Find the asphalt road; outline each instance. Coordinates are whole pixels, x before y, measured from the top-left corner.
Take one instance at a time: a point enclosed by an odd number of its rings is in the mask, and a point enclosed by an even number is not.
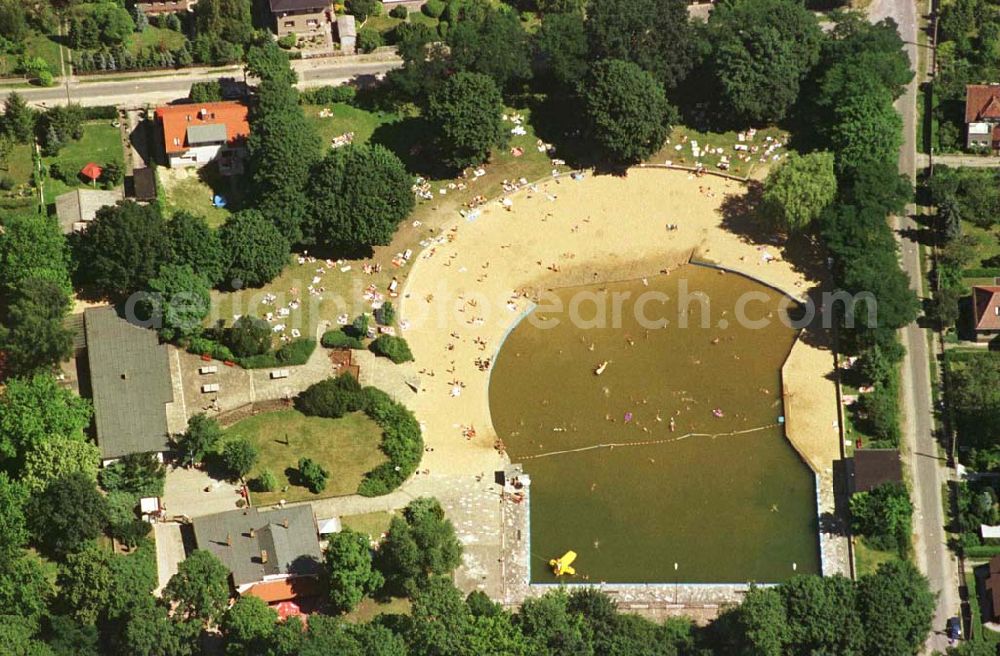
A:
[[[223,76],[242,78],[242,71],[238,68],[229,67],[217,69],[197,69],[162,75],[151,74],[147,77],[141,77],[141,73],[125,76],[131,78],[107,81],[96,81],[92,78],[77,78],[59,87],[45,88],[24,88],[14,89],[32,104],[47,105],[66,104],[67,98],[84,106],[144,103],[162,103],[186,96],[193,82],[211,80]],[[357,78],[380,77],[386,72],[402,64],[398,59],[346,59],[294,61],[293,65],[299,73],[300,87],[318,86],[328,84],[337,84]],[[6,98],[9,89],[0,88],[0,98]]]
[[[925,653],[944,652],[949,643],[943,632],[948,618],[959,614],[957,562],[947,547],[942,489],[948,478],[946,463],[940,455],[933,431],[933,406],[929,365],[930,354],[925,330],[914,323],[903,329],[901,337],[908,353],[902,366],[905,455],[910,469],[915,517],[915,561],[938,596],[931,635],[925,647]],[[916,70],[918,26],[915,0],[875,0],[869,9],[869,18],[874,22],[888,16],[896,21],[912,65]],[[919,77],[915,77],[895,106],[903,118],[904,140],[900,154],[900,172],[915,180],[917,156],[916,148],[917,88]],[[917,225],[913,219],[917,207],[909,205],[906,216],[894,218],[901,250],[901,265],[910,278],[911,288],[921,295],[922,276],[918,244],[905,235],[916,234]]]

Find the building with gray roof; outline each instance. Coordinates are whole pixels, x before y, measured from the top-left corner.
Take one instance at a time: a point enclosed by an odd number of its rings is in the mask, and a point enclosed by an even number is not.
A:
[[[87,225],[94,220],[98,210],[105,206],[114,205],[123,199],[123,193],[121,189],[105,190],[79,188],[56,197],[55,203],[56,211],[61,231],[65,234],[86,229]]]
[[[166,405],[174,401],[166,346],[161,344],[155,332],[134,325],[119,317],[112,307],[90,308],[83,313],[97,440],[103,461],[108,462],[133,453],[161,453],[169,450]]]
[[[321,554],[316,525],[310,505],[271,509],[247,508],[198,517],[192,521],[197,548],[209,551],[223,562],[230,571],[234,588],[241,594],[261,583],[301,577],[314,577],[320,573]]]

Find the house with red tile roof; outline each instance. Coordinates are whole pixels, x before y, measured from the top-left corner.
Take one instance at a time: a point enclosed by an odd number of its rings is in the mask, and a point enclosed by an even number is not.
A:
[[[974,314],[974,327],[977,341],[986,342],[1000,336],[1000,284],[995,285],[978,285],[973,287],[973,295],[972,302]]]
[[[965,114],[965,121],[967,125],[967,149],[980,149],[985,148],[995,151],[1000,150],[1000,84],[990,84],[988,85],[967,85],[967,92]]]
[[[247,106],[241,102],[233,101],[159,106],[155,112],[156,122],[161,135],[167,162],[170,167],[202,166],[213,161],[218,161],[221,172],[226,175],[242,172],[242,161],[245,154],[246,141],[250,131]]]

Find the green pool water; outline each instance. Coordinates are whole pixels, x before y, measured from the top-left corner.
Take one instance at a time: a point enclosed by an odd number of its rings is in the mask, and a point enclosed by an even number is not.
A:
[[[556,290],[564,311],[540,305],[511,331],[494,363],[489,391],[492,420],[514,463],[521,462],[531,478],[530,544],[532,581],[553,582],[547,561],[571,549],[578,553],[576,577],[562,581],[633,583],[781,581],[795,574],[820,572],[814,475],[786,440],[780,425],[780,368],[795,338],[795,331],[779,320],[781,294],[746,278],[692,265],[665,276],[640,281]],[[746,328],[733,319],[739,298],[750,291],[758,294],[744,309],[747,319],[770,319],[768,328]],[[647,319],[667,318],[670,326],[645,329],[634,311],[641,294],[663,294],[642,306]],[[607,309],[607,325],[576,325],[568,319],[574,297],[580,319],[594,320],[599,303]],[[687,287],[687,328],[678,325],[683,285]],[[614,326],[614,295],[618,296],[620,323]],[[701,292],[710,302],[707,312],[697,299]],[[593,371],[604,361],[609,362],[600,376]],[[707,433],[711,436],[681,437],[688,433]],[[584,450],[599,443],[617,445]]]

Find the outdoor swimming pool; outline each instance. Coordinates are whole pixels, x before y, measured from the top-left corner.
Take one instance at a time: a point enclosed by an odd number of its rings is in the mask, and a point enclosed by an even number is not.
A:
[[[510,333],[493,366],[489,394],[493,423],[513,462],[522,464],[531,478],[530,549],[532,582],[554,582],[547,561],[569,550],[577,551],[576,577],[560,580],[580,583],[777,582],[794,575],[819,573],[815,477],[782,434],[780,370],[797,333],[779,320],[782,294],[744,277],[690,264],[666,276],[637,281],[556,290],[563,312],[542,303]],[[767,320],[768,326],[753,328],[735,320],[742,297],[747,320]],[[643,327],[662,317],[671,322],[665,328]],[[597,312],[603,306],[607,319],[601,327]],[[569,320],[572,310],[579,315],[578,325]]]

